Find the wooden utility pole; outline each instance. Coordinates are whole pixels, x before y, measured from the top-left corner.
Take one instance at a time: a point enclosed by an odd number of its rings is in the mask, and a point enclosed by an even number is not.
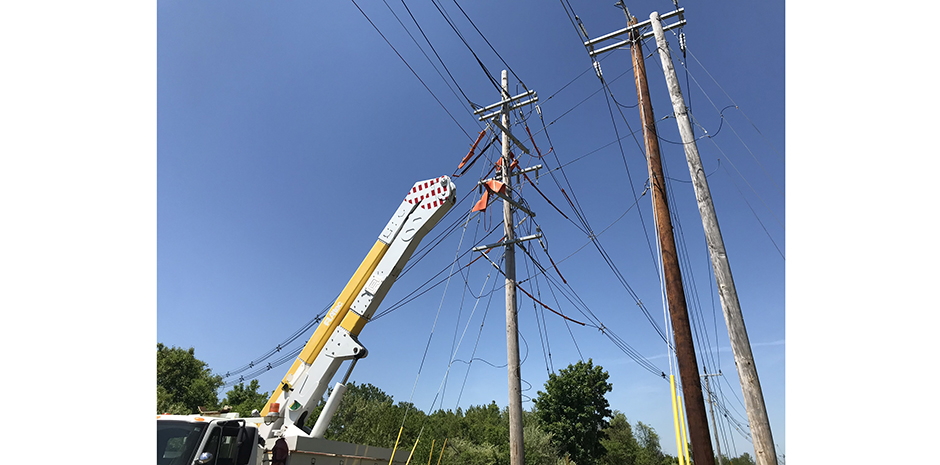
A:
[[[696,358],[673,230],[667,204],[666,189],[654,117],[650,100],[640,33],[633,28],[630,32],[631,49],[644,137],[650,174],[651,189],[660,244],[668,307],[672,325],[676,352],[692,449],[692,459],[696,465],[714,465],[714,457],[710,437]],[[636,25],[636,18],[631,16],[628,26]]]
[[[524,465],[524,458],[521,389],[521,375],[518,334],[518,322],[516,304],[515,259],[514,248],[515,236],[512,206],[508,199],[503,199],[503,213],[505,237],[504,257],[505,277],[507,354],[508,366],[509,404],[510,461],[511,465]],[[502,181],[505,185],[507,196],[511,195],[510,172],[511,168],[509,132],[505,130],[501,134],[502,150],[501,167]],[[510,99],[508,88],[508,73],[504,69],[501,74],[502,96],[503,101]],[[509,114],[510,102],[502,106],[501,122],[503,128],[509,128]]]
[[[709,410],[712,422],[712,427],[714,430],[715,439],[718,461],[718,465],[722,465],[722,457],[718,435],[718,430],[714,414],[712,397],[708,378],[712,376],[720,376],[720,374],[707,374],[702,375],[705,380],[705,388],[708,398]]]
[[[516,302],[515,259],[514,248],[515,243],[540,238],[541,234],[517,238],[514,229],[513,210],[517,209],[534,218],[535,213],[512,199],[511,179],[512,163],[509,146],[514,143],[524,153],[530,152],[509,130],[510,125],[509,116],[511,111],[538,101],[535,91],[530,90],[510,98],[507,71],[503,69],[501,77],[501,101],[473,111],[481,121],[487,121],[501,131],[502,153],[499,174],[505,189],[499,189],[495,194],[503,199],[503,213],[505,237],[498,243],[476,247],[472,250],[484,252],[494,247],[504,246],[504,270],[500,271],[505,275],[507,350],[509,394],[510,465],[524,465],[520,359]],[[540,166],[519,171],[515,175],[542,167]],[[497,108],[500,110],[487,113]]]
[[[743,394],[755,452],[757,465],[777,465],[776,453],[762,392],[733,279],[706,177],[699,155],[688,113],[671,58],[659,13],[653,12],[650,17],[668,87],[691,175],[719,293]]]

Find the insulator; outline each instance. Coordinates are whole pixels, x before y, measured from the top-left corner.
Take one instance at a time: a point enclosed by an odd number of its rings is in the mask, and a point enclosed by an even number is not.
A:
[[[685,52],[686,47],[686,43],[684,31],[679,34],[679,39],[680,51]]]

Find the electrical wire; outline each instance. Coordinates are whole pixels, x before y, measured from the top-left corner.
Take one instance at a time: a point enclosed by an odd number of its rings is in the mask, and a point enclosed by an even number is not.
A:
[[[473,140],[472,136],[469,134],[428,86],[424,81],[391,43],[361,7],[357,4],[355,0],[351,0],[356,7],[382,38],[402,61],[406,66],[425,88],[460,129],[466,135],[468,139]]]
[[[463,97],[471,107],[471,109],[477,106],[472,102],[460,86],[450,71],[425,33],[423,29],[417,21],[410,9],[404,1],[405,0],[401,0],[402,6],[405,8],[413,22],[418,29],[425,41],[428,45],[444,69]],[[431,61],[429,57],[425,54],[425,57],[428,58],[429,62]],[[434,70],[437,70],[436,65]],[[415,41],[415,42],[417,46],[417,41]],[[402,24],[403,28],[405,26]],[[412,37],[413,41],[415,39]],[[388,8],[391,10],[391,7]]]

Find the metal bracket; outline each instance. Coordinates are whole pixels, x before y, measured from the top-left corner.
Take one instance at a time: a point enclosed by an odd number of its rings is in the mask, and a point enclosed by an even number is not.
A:
[[[544,165],[538,164],[540,165],[535,165],[531,167],[523,169],[523,170],[510,173],[510,177],[516,176],[518,180],[518,176],[532,171],[536,171],[542,169]],[[502,179],[498,175],[497,177],[489,179],[478,181],[477,186],[482,185],[493,179]],[[539,179],[537,174],[535,179]]]
[[[501,115],[497,112],[490,120],[493,124],[509,137],[525,154],[530,154],[530,151],[507,129],[499,122],[497,120],[496,116]]]
[[[324,347],[324,353],[328,356],[334,358],[361,358],[366,356],[367,350],[360,344],[356,338],[346,331],[341,328],[337,329]]]
[[[472,249],[474,252],[491,249],[495,247],[509,245],[535,239],[541,238],[543,234],[539,233],[537,234],[518,238],[508,241],[483,246],[479,246]]]

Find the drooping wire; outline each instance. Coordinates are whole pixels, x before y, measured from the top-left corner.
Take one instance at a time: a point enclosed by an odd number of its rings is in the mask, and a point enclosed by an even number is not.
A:
[[[703,70],[721,90],[736,109],[745,117],[755,130],[767,143],[782,162],[783,158],[776,149],[744,112],[734,101],[727,92],[698,60],[693,53],[689,52]],[[729,127],[754,160],[763,171],[777,190],[782,194],[782,190],[763,165],[757,158],[753,151],[752,151],[738,134],[733,125],[729,121]],[[719,111],[716,105],[705,91],[699,82],[689,72],[686,61],[680,63],[696,84],[705,97],[720,114],[723,110]]]
[[[692,52],[690,50],[689,54],[699,65],[718,87],[739,110],[742,114],[754,128],[757,133],[760,134],[771,148],[777,155],[782,162],[785,158],[778,152],[776,148],[766,137],[746,114],[743,110],[741,110],[724,88],[723,88]],[[685,61],[681,64],[688,70]]]
[[[247,364],[232,370],[226,371],[222,377],[223,381],[234,377],[256,367],[263,367],[258,373],[259,374],[269,370],[268,365],[261,365],[271,357],[278,353],[285,350],[301,336],[321,321],[328,310],[331,304],[328,304],[323,310],[293,333],[275,347],[264,354],[254,359]],[[240,376],[236,382],[227,382],[224,387],[236,384],[245,380],[254,378],[256,375]],[[277,366],[281,363],[273,362],[269,365],[272,368]],[[299,353],[299,349],[295,351]]]

